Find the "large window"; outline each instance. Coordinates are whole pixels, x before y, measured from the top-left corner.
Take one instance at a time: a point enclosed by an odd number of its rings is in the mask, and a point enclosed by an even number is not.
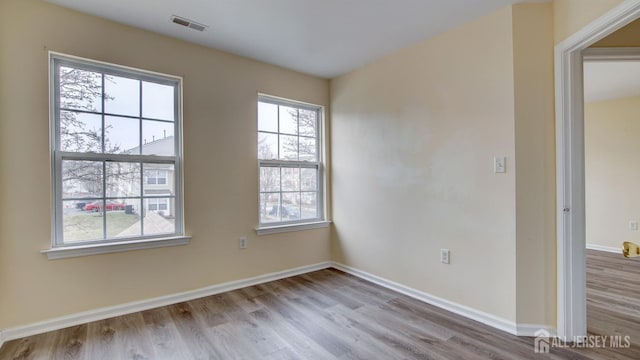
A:
[[[167,238],[183,235],[181,179],[181,119],[180,102],[181,82],[179,78],[56,54],[51,54],[52,156],[53,160],[54,218],[54,247]]]
[[[260,96],[258,102],[258,148],[259,170],[259,217],[261,226],[269,226],[312,222],[324,220],[322,185],[322,169],[320,129],[322,112],[320,107],[263,96]]]

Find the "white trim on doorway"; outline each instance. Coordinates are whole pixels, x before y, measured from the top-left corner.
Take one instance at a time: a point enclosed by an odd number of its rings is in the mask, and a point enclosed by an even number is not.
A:
[[[611,48],[607,47],[608,48],[588,48],[583,51],[583,57],[584,61],[640,61],[640,47]]]
[[[640,17],[640,0],[627,0],[555,46],[556,143],[557,237],[557,335],[567,341],[573,341],[586,335],[585,205],[584,184],[583,70],[583,51],[594,43]]]

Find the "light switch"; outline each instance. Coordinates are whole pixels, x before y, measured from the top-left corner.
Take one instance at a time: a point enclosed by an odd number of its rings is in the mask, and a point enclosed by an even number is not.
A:
[[[496,156],[498,157],[494,157],[494,173],[505,173],[506,171],[506,157],[502,156]]]

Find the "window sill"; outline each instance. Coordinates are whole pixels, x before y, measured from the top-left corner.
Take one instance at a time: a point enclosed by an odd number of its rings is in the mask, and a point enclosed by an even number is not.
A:
[[[84,245],[59,247],[43,250],[40,252],[46,254],[49,260],[53,260],[73,257],[77,257],[101,254],[120,252],[154,248],[174,246],[185,245],[189,244],[191,236],[175,236],[166,238],[148,239],[133,241],[94,244]]]
[[[273,226],[265,226],[256,228],[257,235],[266,235],[287,232],[299,231],[313,229],[321,228],[325,228],[329,226],[331,222],[329,221],[317,221],[319,222],[304,223],[296,224],[292,224]]]

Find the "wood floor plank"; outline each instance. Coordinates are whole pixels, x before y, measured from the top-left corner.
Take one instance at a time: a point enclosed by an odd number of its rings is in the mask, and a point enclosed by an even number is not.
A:
[[[278,316],[268,309],[264,308],[250,313],[259,326],[270,327],[274,332],[283,342],[287,343],[292,352],[295,354],[297,359],[310,359],[317,360],[333,358],[332,354],[325,349],[310,338],[300,332],[291,324],[283,318]]]
[[[115,329],[116,327],[115,339],[116,345],[119,350],[119,359],[143,360],[155,358],[155,353],[149,337],[149,334],[145,326],[141,313],[137,312],[132,314],[120,316],[114,319]]]
[[[216,348],[208,337],[205,331],[204,326],[193,314],[192,308],[186,303],[179,303],[167,307],[171,318],[175,324],[177,329],[189,352],[192,359],[222,359],[222,353]]]
[[[313,320],[306,315],[287,305],[285,301],[270,293],[266,293],[256,298],[262,303],[271,311],[279,315],[287,321],[303,334],[314,341],[330,353],[337,357],[349,352],[349,348],[345,342],[338,336],[316,326]]]
[[[190,359],[186,346],[179,333],[166,308],[158,308],[142,312],[142,316],[153,348],[155,353],[156,359],[160,359],[173,360]]]
[[[14,341],[14,344],[7,346],[7,352],[11,353],[10,359],[15,360],[23,360],[32,359],[34,350],[36,343],[36,339],[32,338],[26,338],[18,341]]]
[[[81,325],[68,328],[65,331],[58,334],[55,344],[55,348],[51,349],[51,359],[82,359],[86,358],[86,347],[85,345],[87,338],[88,327],[86,323]]]
[[[485,359],[618,359],[623,360],[640,359],[640,261],[628,259],[616,254],[587,251],[587,302],[589,335],[602,336],[630,336],[632,343],[630,348],[598,348],[552,347],[550,354],[534,354],[532,338],[514,336],[411,298],[335,269],[327,269],[159,308],[6,342],[0,349],[0,360],[81,359],[85,360],[118,359],[269,359],[273,360],[314,359],[458,359],[462,360]]]
[[[88,337],[90,344],[88,348],[88,354],[87,359],[106,360],[118,358],[118,349],[116,345],[115,338],[116,330],[114,326],[115,319],[113,318],[103,320],[94,322],[88,324]]]

